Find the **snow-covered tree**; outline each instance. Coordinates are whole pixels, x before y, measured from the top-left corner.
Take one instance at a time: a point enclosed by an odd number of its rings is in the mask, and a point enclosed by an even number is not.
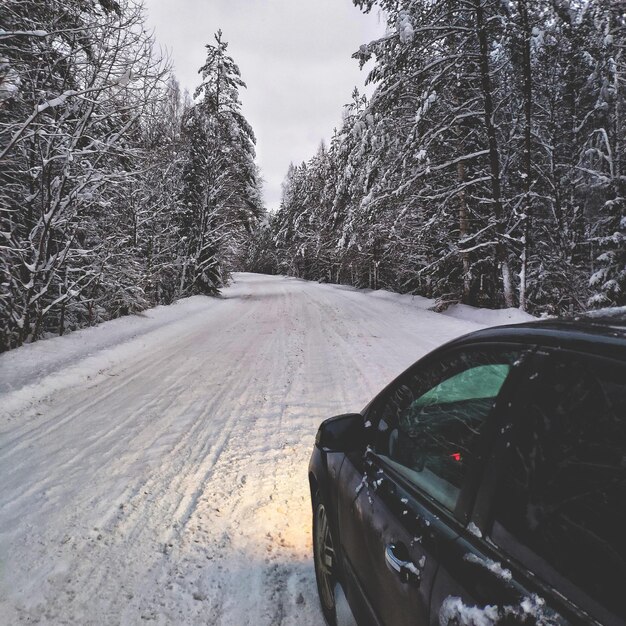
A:
[[[307,201],[320,171],[319,155],[288,173],[289,195],[272,225],[283,271],[300,272],[307,267],[307,277],[418,293],[437,298],[441,307],[455,301],[484,306],[516,306],[535,312],[569,312],[590,306],[623,303],[625,271],[624,214],[624,11],[620,3],[510,0],[353,0],[364,11],[381,8],[389,21],[386,35],[361,47],[354,56],[362,62],[374,61],[368,80],[376,85],[369,102],[356,95],[328,149],[322,172],[329,183],[313,203]],[[331,223],[335,232],[323,231]]]
[[[183,95],[146,31],[142,6],[132,0],[49,0],[6,0],[0,14],[0,351],[51,333],[59,333],[139,310],[192,292],[215,293],[225,279],[258,215],[261,205],[254,154],[254,135],[240,111],[237,89],[244,85],[220,35],[209,53],[195,104]]]
[[[200,70],[202,81],[195,93],[196,102],[188,111],[184,125],[188,144],[187,159],[183,174],[183,199],[184,211],[181,217],[181,232],[185,240],[185,266],[181,284],[187,292],[215,293],[227,278],[228,264],[237,253],[233,245],[242,234],[249,231],[261,214],[258,172],[255,163],[254,132],[240,110],[239,89],[245,88],[239,69],[227,52],[227,45],[219,30],[215,36],[215,44],[208,44],[206,62]]]
[[[144,306],[135,263],[119,262],[127,243],[123,237],[111,237],[119,223],[121,191],[135,175],[131,163],[139,156],[134,139],[147,103],[156,90],[167,69],[152,53],[152,41],[145,33],[141,8],[127,2],[37,2],[9,0],[2,8],[3,30],[0,41],[3,64],[3,98],[0,111],[0,130],[2,134],[0,212],[2,237],[1,290],[2,346],[14,346],[53,330],[61,332],[80,323],[79,319],[96,319],[102,310],[107,313]],[[119,295],[98,301],[97,291],[103,286]]]

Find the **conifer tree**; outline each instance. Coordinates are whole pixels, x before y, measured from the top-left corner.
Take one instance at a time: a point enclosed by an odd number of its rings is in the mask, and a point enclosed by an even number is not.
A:
[[[184,124],[189,147],[183,177],[183,203],[185,207],[181,225],[186,247],[186,263],[181,283],[186,292],[215,294],[227,278],[227,261],[233,254],[230,244],[241,230],[248,230],[261,214],[260,199],[254,149],[255,139],[253,131],[241,112],[239,89],[245,87],[238,67],[227,53],[227,45],[219,30],[215,36],[215,44],[207,44],[207,59],[200,70],[202,81],[195,92],[196,103],[189,110]]]

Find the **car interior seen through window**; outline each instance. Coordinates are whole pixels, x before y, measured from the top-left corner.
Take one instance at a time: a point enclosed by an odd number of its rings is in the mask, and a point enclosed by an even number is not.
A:
[[[599,602],[621,618],[626,619],[624,596],[626,581],[626,430],[626,368],[618,364],[581,359],[571,355],[551,358],[537,377],[520,407],[515,444],[506,450],[506,460],[496,505],[493,539],[555,586],[575,586],[567,595],[594,603]]]
[[[377,410],[380,436],[376,451],[381,454],[386,462],[449,510],[454,510],[471,453],[472,444],[490,412],[519,354],[514,351],[491,351],[484,349],[468,350],[443,357],[435,363],[409,371],[385,396]]]

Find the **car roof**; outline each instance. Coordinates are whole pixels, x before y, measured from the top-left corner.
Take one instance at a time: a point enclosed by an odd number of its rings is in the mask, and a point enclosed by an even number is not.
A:
[[[471,333],[450,342],[450,347],[479,342],[492,343],[521,343],[531,345],[540,345],[586,352],[618,359],[626,361],[626,307],[620,307],[624,314],[616,315],[582,315],[567,319],[546,319],[518,324],[486,328]]]

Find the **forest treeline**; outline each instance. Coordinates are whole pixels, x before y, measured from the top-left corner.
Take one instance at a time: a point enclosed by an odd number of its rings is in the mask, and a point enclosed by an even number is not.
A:
[[[216,294],[234,266],[364,287],[383,288],[437,298],[442,308],[453,301],[492,307],[517,306],[535,313],[561,313],[626,303],[626,132],[625,79],[626,7],[618,0],[352,0],[363,11],[382,10],[389,25],[385,36],[360,48],[354,56],[362,64],[373,61],[368,80],[376,86],[370,99],[355,91],[328,146],[323,145],[309,161],[288,169],[279,212],[263,215],[253,131],[240,110],[239,91],[245,86],[220,31],[209,45],[194,98],[182,93],[166,61],[157,53],[140,4],[130,0],[4,0],[0,14],[0,351],[53,333],[57,334],[193,294]]]
[[[51,333],[58,334],[192,294],[216,294],[262,211],[253,132],[240,109],[239,90],[245,86],[220,31],[209,45],[194,99],[182,93],[166,62],[155,50],[140,3],[128,0],[5,0],[0,11],[0,352]]]
[[[364,11],[383,10],[388,20],[387,34],[354,54],[363,63],[374,60],[368,79],[376,88],[369,99],[355,91],[340,127],[307,163],[290,167],[284,183],[281,208],[258,228],[246,263],[258,271],[284,273],[310,279],[419,294],[437,298],[442,308],[453,301],[492,307],[517,306],[535,313],[564,313],[597,307],[626,304],[626,105],[626,2],[599,0],[353,0]]]

